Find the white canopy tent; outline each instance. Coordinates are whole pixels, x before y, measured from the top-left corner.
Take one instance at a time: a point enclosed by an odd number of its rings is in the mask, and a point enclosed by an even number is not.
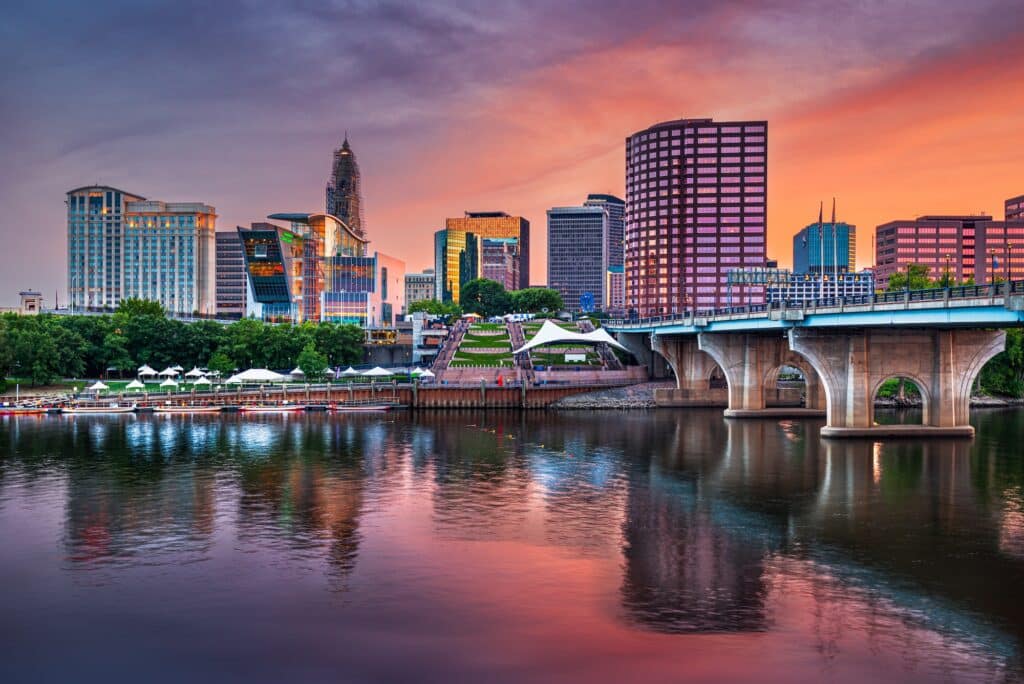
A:
[[[588,333],[581,333],[564,329],[548,320],[546,320],[536,335],[520,348],[512,353],[520,353],[547,344],[571,343],[598,344],[605,343],[625,351],[629,351],[619,343],[602,327]]]
[[[413,370],[411,371],[411,375],[414,376],[418,376],[422,375],[424,371],[420,368],[418,366]]]
[[[167,379],[160,383],[160,387],[174,388],[178,387],[178,382],[171,378],[167,378]]]
[[[172,367],[166,368],[158,374],[161,377],[174,377],[178,375],[179,371]]]
[[[295,376],[304,377],[305,375],[304,371],[299,367],[295,367],[290,373],[291,376]]]
[[[203,385],[209,385],[212,383],[211,382],[208,378],[204,377],[199,377],[194,383],[194,385],[198,386]]]
[[[329,367],[325,369],[321,372],[326,376],[334,377],[336,374],[335,370]]]
[[[246,383],[251,384],[285,382],[290,378],[267,369],[254,368],[242,372],[228,378],[225,382],[229,384]]]
[[[137,380],[134,380],[126,385],[126,389],[131,390],[140,390],[145,388],[145,384]]]
[[[152,377],[157,375],[157,371],[151,367],[145,364],[138,369],[137,374],[140,376]]]
[[[172,369],[179,372],[179,373],[184,371],[183,367],[179,365],[175,365],[171,367]]]
[[[420,379],[429,378],[433,378],[436,376],[435,375],[431,370],[427,369],[423,370],[421,374],[419,375]]]
[[[110,388],[101,381],[97,381],[97,382],[87,388],[88,391],[93,391],[98,392],[102,390],[107,390]]]
[[[393,375],[391,371],[383,369],[380,365],[370,370],[363,372],[362,375],[366,377],[389,377]]]
[[[198,367],[194,367],[193,369],[184,374],[186,378],[198,378],[203,376],[204,374]]]
[[[346,370],[341,372],[341,376],[355,376],[360,375],[360,372],[356,370],[350,366]]]

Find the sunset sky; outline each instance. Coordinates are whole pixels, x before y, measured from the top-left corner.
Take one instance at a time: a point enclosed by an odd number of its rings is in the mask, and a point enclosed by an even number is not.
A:
[[[839,218],[859,226],[858,265],[869,266],[874,225],[927,213],[1002,213],[1003,199],[1024,193],[1024,6],[1019,2],[729,2],[724,0],[599,2],[148,2],[120,2],[32,2],[6,7],[0,29],[0,236],[0,304],[14,304],[19,288],[41,288],[50,307],[56,289],[65,297],[66,190],[98,181],[155,199],[214,204],[221,231],[283,211],[322,211],[331,153],[347,131],[362,168],[366,226],[374,248],[405,260],[410,271],[432,266],[431,233],[465,210],[502,210],[527,217],[532,223],[532,283],[545,282],[546,208],[579,203],[590,192],[624,193],[624,137],[653,123],[685,116],[769,120],[768,254],[790,265],[792,233],[817,217],[818,201],[838,197]]]

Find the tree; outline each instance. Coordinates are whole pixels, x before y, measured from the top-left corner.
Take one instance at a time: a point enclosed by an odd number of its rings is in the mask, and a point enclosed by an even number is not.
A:
[[[160,317],[165,317],[167,313],[160,302],[136,298],[129,298],[121,301],[117,309],[117,313],[132,317],[140,315],[146,315]]]
[[[307,380],[319,379],[323,374],[328,362],[326,357],[317,351],[314,343],[310,340],[299,354],[297,360],[297,365],[303,372]]]
[[[234,363],[228,355],[222,351],[218,350],[209,359],[206,365],[209,371],[216,371],[224,375],[228,375],[232,374],[236,367]]]
[[[419,300],[408,305],[407,310],[408,313],[424,312],[431,315],[446,317],[459,316],[462,314],[462,308],[456,302],[443,302],[433,299]]]
[[[120,371],[129,371],[134,369],[135,365],[127,350],[127,338],[116,331],[112,331],[105,336],[101,350],[101,354],[105,368],[115,368]]]
[[[924,264],[911,264],[889,276],[887,291],[890,292],[908,289],[912,290],[925,289],[929,289],[935,287],[935,283],[929,278],[929,267]]]
[[[332,366],[355,364],[361,362],[363,355],[364,332],[359,326],[348,324],[334,324],[326,322],[318,325],[313,332],[316,349],[327,358],[327,365]]]
[[[557,313],[563,309],[563,301],[559,291],[549,288],[537,288],[517,290],[510,293],[512,308],[515,312],[524,313],[542,313],[545,309],[550,313]]]
[[[486,317],[500,316],[510,312],[512,303],[509,295],[501,283],[491,280],[482,278],[469,281],[462,287],[460,305],[465,311],[479,314]]]
[[[982,390],[988,393],[1018,397],[1024,396],[1024,330],[1017,328],[1006,330],[1006,345],[1005,350],[994,357],[983,367],[979,380]]]

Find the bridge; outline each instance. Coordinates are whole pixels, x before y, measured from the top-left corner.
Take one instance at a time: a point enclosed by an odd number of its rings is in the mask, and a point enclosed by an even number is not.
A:
[[[973,436],[969,418],[970,389],[984,364],[1005,348],[1005,328],[1024,326],[1024,280],[998,284],[897,292],[860,297],[727,308],[640,319],[606,321],[605,327],[656,375],[660,363],[672,368],[678,386],[657,395],[660,406],[704,406],[726,403],[726,417],[758,417],[817,414],[826,416],[825,437],[875,437],[900,435]],[[890,378],[908,378],[920,389],[924,423],[919,426],[879,426],[874,421],[874,398],[882,384]],[[782,367],[798,368],[805,380],[804,407],[797,409],[770,405]],[[711,378],[718,372],[725,376],[726,389],[714,388]]]

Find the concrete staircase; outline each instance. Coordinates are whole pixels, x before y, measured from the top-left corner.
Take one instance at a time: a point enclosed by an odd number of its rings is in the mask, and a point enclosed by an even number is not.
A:
[[[522,380],[530,384],[534,384],[535,380],[535,375],[531,358],[528,351],[514,355],[515,364]],[[519,321],[507,321],[506,325],[512,345],[513,350],[521,347],[526,343],[525,334],[522,326]]]
[[[596,349],[603,362],[604,366],[607,370],[624,370],[624,366],[608,344],[598,344]],[[589,319],[583,319],[577,322],[578,329],[583,333],[593,332],[596,328]]]
[[[431,368],[436,377],[436,381],[440,383],[448,369],[452,359],[461,344],[463,338],[469,328],[469,320],[461,319],[456,322],[445,341],[436,358]]]

